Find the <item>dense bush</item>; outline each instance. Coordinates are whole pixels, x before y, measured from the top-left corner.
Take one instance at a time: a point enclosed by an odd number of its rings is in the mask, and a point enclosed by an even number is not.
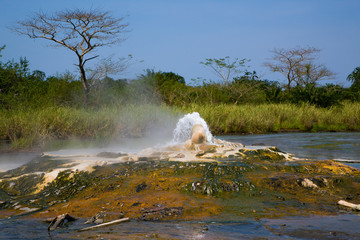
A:
[[[289,89],[283,89],[278,82],[260,79],[255,71],[251,72],[245,71],[242,76],[237,77],[226,84],[208,81],[198,82],[193,86],[186,85],[183,77],[172,72],[165,72],[148,70],[133,80],[121,79],[117,80],[107,77],[98,80],[91,85],[91,92],[86,107],[98,108],[105,106],[121,106],[125,104],[162,103],[180,107],[195,104],[233,104],[237,105],[246,104],[283,103],[301,104],[306,103],[319,107],[339,106],[343,101],[360,101],[359,71],[357,67],[347,79],[353,83],[349,89],[336,85],[328,84],[324,86],[311,83],[296,86]],[[84,94],[81,82],[77,77],[69,73],[46,77],[42,71],[30,71],[28,60],[21,58],[19,62],[9,61],[5,63],[0,62],[0,105],[2,109],[27,108],[34,108],[48,106],[61,106],[84,107]]]
[[[328,84],[325,86],[317,86],[313,83],[309,83],[304,86],[297,86],[285,92],[286,98],[289,102],[298,104],[299,103],[309,103],[316,106],[321,107],[328,107],[340,105],[341,101],[346,99],[345,91],[341,86]]]
[[[240,76],[233,79],[226,84],[217,82],[206,81],[200,82],[192,86],[186,85],[183,77],[172,72],[165,72],[148,70],[133,80],[121,79],[117,80],[107,77],[98,80],[91,85],[91,91],[86,107],[98,108],[105,106],[121,106],[125,104],[162,103],[181,107],[193,104],[233,104],[237,105],[246,104],[283,103],[301,104],[306,103],[319,107],[339,106],[344,101],[360,101],[359,68],[356,68],[347,78],[353,83],[349,89],[336,85],[328,84],[324,86],[311,83],[296,86],[286,90],[280,86],[279,82],[260,79],[255,72],[246,71]],[[30,71],[28,61],[22,57],[19,62],[11,61],[4,63],[0,62],[0,105],[2,109],[27,108],[34,108],[48,106],[61,106],[84,107],[84,95],[81,82],[77,77],[69,73],[46,77],[42,70]]]

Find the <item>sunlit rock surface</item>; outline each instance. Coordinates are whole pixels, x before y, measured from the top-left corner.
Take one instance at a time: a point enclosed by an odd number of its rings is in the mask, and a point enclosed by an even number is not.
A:
[[[250,217],[254,218],[317,214],[334,214],[348,210],[338,206],[337,202],[341,199],[347,199],[360,204],[360,173],[357,169],[332,161],[313,161],[297,159],[275,147],[245,147],[241,144],[213,139],[212,143],[192,144],[188,147],[183,144],[169,146],[164,148],[151,148],[135,153],[111,152],[102,152],[90,154],[67,154],[63,152],[47,153],[16,169],[0,173],[0,218],[6,218],[26,214],[26,216],[36,218],[46,218],[65,213],[81,218],[90,218],[101,212],[106,216],[105,222],[123,216],[143,220],[196,220],[201,219],[212,220],[238,220]]]

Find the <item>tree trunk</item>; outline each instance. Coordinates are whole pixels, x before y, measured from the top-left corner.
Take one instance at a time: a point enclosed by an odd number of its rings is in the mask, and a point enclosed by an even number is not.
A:
[[[77,56],[79,57],[79,62],[78,66],[80,71],[81,76],[81,80],[84,90],[85,97],[84,98],[84,102],[86,106],[88,103],[90,91],[90,88],[87,80],[85,71],[84,66],[83,60],[81,56]]]
[[[288,90],[292,89],[291,88],[291,83],[292,81],[290,77],[290,70],[287,75],[288,83]]]

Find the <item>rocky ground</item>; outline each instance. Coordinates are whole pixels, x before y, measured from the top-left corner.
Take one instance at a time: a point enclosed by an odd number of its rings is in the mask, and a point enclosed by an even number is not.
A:
[[[90,155],[83,154],[73,155],[45,153],[19,168],[0,173],[0,218],[19,217],[45,220],[66,213],[75,218],[88,219],[90,224],[97,224],[125,217],[132,219],[148,221],[171,220],[229,220],[233,221],[251,218],[255,219],[302,215],[328,215],[351,210],[336,204],[340,200],[346,200],[351,202],[360,203],[360,173],[357,169],[332,161],[314,161],[294,158],[274,147],[261,146],[246,148],[239,144],[217,141],[214,145],[200,144],[187,149],[180,145],[159,149],[148,149],[136,154],[109,152],[102,152]]]

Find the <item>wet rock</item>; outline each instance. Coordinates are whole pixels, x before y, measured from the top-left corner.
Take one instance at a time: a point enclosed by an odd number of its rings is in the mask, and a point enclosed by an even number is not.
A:
[[[329,187],[329,183],[327,179],[325,178],[321,178],[315,177],[317,178],[310,178],[312,179],[307,178],[303,179],[299,179],[300,185],[301,186],[307,188],[317,189],[318,188],[324,188]]]
[[[190,191],[196,193],[207,195],[212,195],[214,196],[221,193],[228,192],[250,192],[254,190],[255,189],[255,185],[254,185],[250,182],[238,179],[230,182],[223,182],[215,178],[205,179],[201,181],[196,181],[186,185],[185,188],[186,191]]]
[[[73,217],[66,213],[67,214],[63,214],[56,217],[51,221],[48,227],[48,231],[50,231],[55,230],[55,229],[64,225],[64,223],[71,222],[76,220],[77,219]]]
[[[10,197],[8,193],[6,192],[0,187],[0,199],[4,200],[9,198]]]
[[[255,143],[251,144],[251,146],[265,146],[265,144],[263,143]]]
[[[280,150],[275,147],[271,147],[272,148],[247,149],[238,149],[238,152],[243,156],[241,157],[245,160],[249,160],[258,161],[258,160],[263,161],[265,160],[271,162],[277,162],[289,160],[291,159],[289,155],[280,151]]]
[[[200,145],[195,145],[195,149],[199,152],[194,156],[198,157],[202,156],[208,153],[215,153],[216,151],[217,146],[213,145],[203,144],[198,144]]]
[[[163,219],[164,217],[173,216],[180,216],[182,215],[184,210],[183,207],[154,207],[152,208],[146,208],[142,210],[142,215],[141,219],[146,221],[150,220],[155,221]]]
[[[161,156],[155,156],[149,155],[151,156],[142,156],[138,158],[138,161],[158,161],[162,159]]]
[[[191,183],[191,191],[197,191],[195,190],[199,187],[201,187],[202,183],[198,181]]]
[[[145,182],[142,183],[136,186],[136,192],[139,192],[145,190],[147,186]]]
[[[39,208],[35,208],[23,207],[18,210],[20,210],[25,212],[26,213],[36,212],[37,211],[41,209]]]
[[[184,158],[185,156],[185,154],[181,153],[179,153],[171,157],[176,158]]]
[[[191,134],[191,142],[195,144],[206,143],[207,139],[206,140],[206,135],[204,127],[200,124],[196,124],[192,127]]]
[[[61,200],[55,200],[50,202],[49,201],[48,206],[52,206],[62,202]]]
[[[314,189],[319,187],[314,183],[314,182],[307,178],[303,179],[301,182],[301,186],[305,187],[306,188],[310,188]]]
[[[100,212],[88,219],[84,224],[94,223],[95,224],[100,224],[104,222],[104,219],[106,215],[104,211],[100,211]]]

